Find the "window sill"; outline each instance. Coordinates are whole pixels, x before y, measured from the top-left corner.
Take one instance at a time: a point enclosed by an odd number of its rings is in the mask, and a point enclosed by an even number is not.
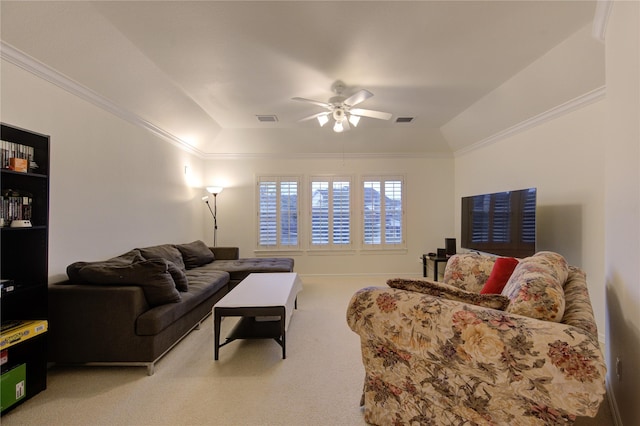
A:
[[[291,256],[296,255],[300,255],[304,253],[304,251],[300,249],[255,249],[253,254],[258,257],[262,257],[281,256],[286,255]]]
[[[357,252],[353,249],[320,249],[315,248],[311,249],[308,249],[307,252],[310,255],[315,256],[344,255],[355,255]]]
[[[405,246],[400,248],[362,248],[360,252],[365,255],[378,255],[382,254],[387,255],[405,255],[409,252]]]

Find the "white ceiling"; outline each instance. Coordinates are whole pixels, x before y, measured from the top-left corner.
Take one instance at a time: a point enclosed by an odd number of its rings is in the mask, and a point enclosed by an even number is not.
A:
[[[323,2],[301,1],[192,1],[24,2],[1,1],[1,41],[48,66],[128,112],[193,145],[201,153],[260,151],[261,138],[267,144],[279,139],[309,137],[308,152],[321,151],[336,136],[328,125],[321,130],[315,120],[299,122],[300,118],[322,111],[319,107],[290,100],[295,96],[325,101],[332,97],[331,84],[339,78],[349,86],[349,93],[365,87],[376,95],[359,106],[393,113],[391,122],[363,118],[359,127],[347,133],[355,140],[373,132],[384,137],[376,149],[391,151],[400,139],[407,145],[400,149],[441,151],[447,147],[438,129],[593,19],[596,3],[584,1],[335,1]],[[255,115],[277,115],[278,123],[260,123]],[[411,124],[394,123],[398,116],[416,117]],[[291,145],[281,146],[272,149],[291,149]]]

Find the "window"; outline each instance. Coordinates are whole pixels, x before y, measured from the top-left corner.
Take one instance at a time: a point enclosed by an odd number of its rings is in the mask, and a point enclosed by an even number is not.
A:
[[[258,182],[258,245],[265,248],[276,249],[289,249],[298,247],[298,197],[299,179],[295,177],[259,177]]]
[[[310,245],[315,248],[348,248],[351,244],[351,179],[342,177],[311,177],[311,226]]]
[[[404,244],[404,211],[403,207],[404,201],[404,190],[403,179],[399,177],[364,177],[363,182],[363,242],[365,247],[394,248]]]

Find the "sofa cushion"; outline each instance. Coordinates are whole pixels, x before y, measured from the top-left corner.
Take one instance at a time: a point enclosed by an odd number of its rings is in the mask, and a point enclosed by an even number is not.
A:
[[[226,286],[229,280],[229,274],[221,271],[211,271],[205,272],[198,268],[186,271],[186,275],[189,281],[189,290],[185,293],[181,293],[182,299],[180,303],[172,304],[167,304],[155,307],[140,315],[136,321],[136,334],[143,336],[154,336],[174,323],[182,317],[192,311],[199,305],[219,291],[224,295],[227,292],[222,288]]]
[[[491,274],[496,258],[491,256],[482,255],[475,253],[464,253],[451,256],[446,265],[444,275],[444,283],[455,286],[467,291],[479,293]]]
[[[138,249],[143,257],[143,258],[147,260],[152,259],[164,259],[171,262],[175,263],[180,269],[185,270],[186,268],[183,260],[182,255],[178,249],[171,244],[164,244],[162,245],[152,246]]]
[[[184,271],[178,267],[175,263],[167,261],[168,269],[169,272],[174,281],[176,289],[181,292],[185,292],[188,291],[188,280]]]
[[[78,274],[82,282],[89,284],[120,285],[136,285],[141,287],[150,306],[155,306],[180,301],[181,297],[169,272],[167,262],[162,259],[152,259],[124,265],[89,264],[79,270]]]
[[[215,260],[214,254],[203,241],[198,240],[193,242],[184,244],[174,245],[180,252],[182,256],[186,269],[191,269],[210,263]]]
[[[551,252],[539,252],[532,256],[521,260],[516,267],[501,294],[508,297],[511,301],[506,310],[511,313],[548,321],[561,322],[565,307],[565,297],[563,287],[568,275],[568,265],[566,261],[561,255]]]
[[[388,280],[387,283],[390,287],[410,291],[418,292],[445,299],[463,302],[497,310],[504,310],[509,304],[509,298],[498,294],[480,294],[463,290],[454,286],[425,280],[410,280],[397,278]]]
[[[290,258],[241,258],[243,259],[225,260],[218,259],[211,263],[204,265],[200,267],[209,270],[220,270],[229,272],[231,281],[239,281],[247,277],[250,273],[265,272],[293,272],[294,260]]]
[[[80,283],[82,280],[79,275],[79,270],[88,265],[101,266],[122,266],[129,265],[135,262],[143,261],[144,259],[139,250],[134,249],[116,257],[103,261],[90,262],[80,261],[70,264],[67,268],[67,272],[70,282],[75,283]]]
[[[518,263],[518,259],[510,257],[501,257],[496,259],[496,260],[490,275],[487,281],[481,289],[480,294],[500,294]]]

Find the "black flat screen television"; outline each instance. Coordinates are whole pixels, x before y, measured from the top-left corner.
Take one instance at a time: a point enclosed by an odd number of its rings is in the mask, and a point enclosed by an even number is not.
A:
[[[525,189],[463,197],[461,212],[461,247],[465,249],[503,256],[522,258],[533,255],[536,250],[536,188]]]

